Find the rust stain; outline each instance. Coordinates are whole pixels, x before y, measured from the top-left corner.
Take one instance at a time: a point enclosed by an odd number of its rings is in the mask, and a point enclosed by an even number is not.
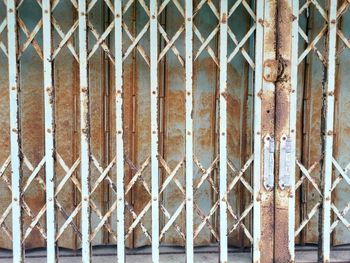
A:
[[[289,136],[289,126],[290,114],[289,110],[291,89],[290,65],[291,43],[292,45],[291,36],[292,21],[291,17],[292,11],[289,1],[283,0],[278,2],[277,7],[277,46],[278,72],[278,76],[276,84],[276,122],[275,126],[276,134],[277,152],[280,153],[280,141],[282,136],[285,135]],[[289,216],[288,211],[288,204],[290,193],[287,188],[283,190],[277,187],[275,197],[275,227],[277,231],[275,233],[275,250],[274,254],[276,262],[290,262],[290,258],[291,256],[288,249],[288,220]],[[275,181],[278,182],[279,174],[279,158],[275,158]]]

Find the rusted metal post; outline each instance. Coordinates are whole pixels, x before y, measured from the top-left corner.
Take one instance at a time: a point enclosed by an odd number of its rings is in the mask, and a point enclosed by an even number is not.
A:
[[[124,204],[125,199],[124,188],[124,131],[123,108],[123,96],[124,92],[123,85],[123,65],[122,42],[122,0],[114,0],[114,11],[115,19],[114,17],[115,29],[115,72],[116,94],[116,151],[117,187],[117,239],[118,243],[117,246],[118,250],[117,261],[121,263],[125,262],[125,240],[124,225],[125,221],[124,212],[125,205]]]
[[[11,177],[12,199],[12,238],[13,262],[24,262],[24,250],[22,241],[23,239],[23,223],[22,225],[23,217],[21,207],[22,200],[21,193],[22,171],[21,133],[19,117],[20,119],[19,104],[20,99],[19,76],[19,66],[17,57],[18,51],[18,42],[16,2],[15,0],[7,0],[7,21],[8,43],[8,57],[9,77],[10,111],[10,136],[11,158]]]
[[[297,57],[298,48],[294,46],[292,51],[292,45],[298,44],[292,41],[297,41],[295,34],[291,27],[298,29],[298,15],[294,17],[294,12],[300,8],[298,1],[283,0],[278,1],[277,12],[277,53],[279,69],[276,85],[276,123],[275,132],[277,148],[276,155],[276,178],[277,182],[275,192],[275,229],[274,234],[275,238],[275,260],[278,262],[294,262],[293,251],[290,251],[290,245],[294,246],[294,229],[294,222],[295,192],[294,188],[295,166],[295,149],[293,153],[292,143],[295,143],[295,132],[296,128],[295,117],[296,107],[295,103],[296,89],[296,82],[291,82],[291,68],[292,54]],[[293,74],[297,69],[297,60],[293,62]]]
[[[256,17],[257,29],[256,33],[255,74],[254,109],[254,177],[253,182],[254,186],[253,203],[254,201],[253,224],[253,262],[273,262],[273,248],[274,244],[273,240],[274,224],[274,131],[275,101],[275,82],[277,74],[276,52],[275,45],[276,23],[275,19],[276,13],[276,1],[258,1],[256,7],[257,13]]]
[[[159,133],[158,128],[158,6],[158,0],[151,0],[150,3],[150,79],[151,113],[151,183],[152,187],[151,191],[152,199],[152,262],[154,263],[159,262],[159,185],[158,150],[158,137]]]
[[[80,166],[81,188],[81,199],[82,204],[81,209],[81,216],[82,248],[82,262],[91,262],[91,251],[90,234],[91,230],[90,191],[90,125],[89,118],[90,120],[89,107],[89,94],[88,71],[88,62],[87,41],[88,37],[87,26],[87,0],[79,0],[79,54],[80,94],[80,124],[81,128],[80,135],[81,161]]]
[[[220,73],[219,82],[220,88],[219,111],[219,160],[219,200],[220,214],[220,262],[224,263],[228,261],[228,256],[227,249],[228,245],[227,212],[227,138],[227,100],[226,102],[227,94],[227,24],[227,13],[228,5],[227,0],[222,0],[220,3],[220,51],[219,67]]]
[[[337,0],[331,0],[327,3],[329,4],[328,19],[328,39],[327,78],[326,101],[326,129],[325,140],[324,167],[323,198],[322,225],[323,223],[322,236],[322,262],[330,262],[330,236],[331,214],[331,202],[332,180],[332,169],[333,147],[334,123],[334,100],[335,84],[336,52],[337,26]]]
[[[47,262],[57,262],[56,245],[56,226],[55,203],[55,131],[54,108],[55,103],[54,88],[52,52],[52,45],[51,4],[51,0],[43,0],[42,5],[43,27],[43,52],[44,60],[43,58],[44,76],[44,95],[45,117],[45,163],[46,185],[46,218],[47,240]]]
[[[185,74],[186,81],[185,108],[186,120],[186,157],[185,161],[186,165],[185,177],[186,183],[186,262],[193,262],[193,235],[193,198],[193,121],[192,117],[193,105],[193,39],[193,0],[186,0],[185,17],[184,15],[185,23],[185,36],[186,55],[185,64],[186,76]]]

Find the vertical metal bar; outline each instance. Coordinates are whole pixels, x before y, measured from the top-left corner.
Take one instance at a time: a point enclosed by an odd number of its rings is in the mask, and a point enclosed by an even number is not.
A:
[[[193,84],[193,0],[186,0],[185,15],[185,30],[186,38],[185,36],[186,56],[185,63],[186,77],[186,96],[185,100],[186,114],[186,175],[186,262],[193,262],[193,256],[194,258],[193,249],[193,121],[192,117],[193,103],[193,92],[192,88]]]
[[[19,90],[19,66],[17,58],[18,44],[16,17],[16,7],[15,0],[7,0],[7,15],[8,49],[9,82],[10,106],[10,134],[11,156],[11,167],[12,207],[12,224],[13,248],[12,246],[13,254],[13,262],[24,262],[24,251],[22,245],[23,234],[22,227],[21,194],[22,165],[21,162],[21,140],[19,114],[20,114],[19,107],[20,107],[19,102],[20,97]]]
[[[253,203],[254,207],[253,212],[253,262],[260,262],[261,253],[259,247],[260,247],[261,231],[261,206],[260,201],[261,175],[261,103],[261,98],[259,95],[262,90],[262,75],[263,71],[262,67],[263,51],[263,25],[260,23],[256,23],[255,50],[255,78],[254,101],[254,149],[253,184],[254,188],[253,197]],[[256,21],[263,21],[264,9],[264,1],[257,1],[256,6]]]
[[[44,58],[43,62],[44,72],[44,95],[45,117],[45,157],[46,165],[45,163],[46,183],[46,217],[47,239],[47,262],[57,262],[56,247],[56,228],[54,187],[55,183],[54,157],[55,153],[55,142],[54,136],[55,132],[54,121],[54,95],[53,72],[53,64],[51,59],[52,53],[51,9],[51,0],[43,0],[42,4],[43,26],[43,52]]]
[[[151,107],[151,163],[152,205],[152,262],[154,263],[159,262],[159,191],[158,193],[159,185],[158,156],[158,86],[158,36],[157,17],[158,13],[157,9],[158,1],[156,0],[151,0],[150,3],[150,85]]]
[[[291,140],[290,169],[290,181],[289,183],[290,187],[289,189],[291,194],[288,201],[288,248],[291,262],[295,262],[295,174],[296,152],[296,128],[297,106],[297,94],[298,72],[298,40],[299,34],[298,30],[299,26],[299,0],[290,0],[290,5],[292,8],[292,14],[295,19],[292,22],[292,27],[291,31],[292,35],[291,52],[291,69],[290,73],[291,77],[291,91],[290,96],[289,123],[289,135]]]
[[[80,174],[81,178],[81,186],[82,210],[81,214],[82,236],[82,262],[91,262],[91,252],[90,233],[91,229],[90,223],[91,219],[89,202],[90,196],[90,134],[89,111],[89,96],[88,73],[87,44],[87,13],[86,0],[79,0],[79,56],[80,62],[79,66],[80,82],[80,121],[81,131],[80,135],[81,151],[81,170]]]
[[[228,244],[227,227],[227,205],[226,201],[227,183],[227,103],[226,99],[227,95],[227,11],[228,5],[227,0],[222,0],[220,6],[220,50],[219,48],[220,61],[219,68],[220,72],[219,79],[220,90],[219,107],[219,150],[219,184],[220,211],[220,258],[220,262],[228,262],[228,257],[227,248]]]
[[[116,151],[117,159],[116,163],[117,173],[117,242],[118,240],[117,248],[118,252],[117,257],[117,261],[121,263],[125,262],[125,255],[124,224],[125,220],[124,215],[124,149],[124,143],[123,136],[124,132],[123,111],[123,82],[122,37],[122,0],[115,0],[114,10],[115,16],[115,68],[116,97]]]
[[[330,0],[329,3],[328,43],[328,61],[327,76],[326,121],[325,157],[324,178],[323,201],[323,238],[322,242],[323,256],[323,262],[330,262],[330,227],[331,213],[330,209],[331,201],[332,168],[333,145],[334,113],[334,101],[335,79],[336,40],[337,34],[337,0]]]

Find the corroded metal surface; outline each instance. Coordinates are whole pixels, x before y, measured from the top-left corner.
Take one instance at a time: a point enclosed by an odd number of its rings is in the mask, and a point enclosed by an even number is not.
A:
[[[227,246],[245,248],[253,246],[253,260],[257,262],[280,262],[293,261],[295,244],[322,243],[323,261],[329,261],[329,246],[349,243],[349,200],[348,116],[347,68],[349,57],[349,1],[321,0],[210,1],[190,0],[70,1],[8,0],[0,2],[0,208],[0,247],[13,250],[19,262],[23,257],[23,248],[48,247],[51,262],[55,260],[55,246],[74,249],[83,248],[84,261],[91,261],[91,245],[118,244],[119,262],[125,261],[125,247],[152,246],[152,261],[159,262],[159,245],[186,246],[188,263],[193,260],[193,246],[218,243],[221,262],[227,262]],[[289,183],[281,186],[279,174],[287,169],[289,173]],[[284,139],[291,143],[289,155],[284,152],[282,161],[280,154]]]

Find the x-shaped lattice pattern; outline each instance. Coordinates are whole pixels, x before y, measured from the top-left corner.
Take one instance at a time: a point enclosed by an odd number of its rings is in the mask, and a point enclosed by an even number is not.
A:
[[[244,8],[248,13],[250,17],[253,21],[254,22],[248,31],[241,40],[238,40],[237,37],[229,26],[228,27],[228,34],[231,39],[235,45],[235,47],[231,54],[229,54],[228,59],[228,63],[232,61],[235,56],[240,52],[248,63],[252,69],[255,69],[255,64],[253,60],[244,47],[244,46],[249,40],[253,35],[256,29],[256,17],[254,12],[249,5],[245,0],[241,0],[236,2],[235,3],[231,8],[229,11],[228,15],[228,19],[231,17],[240,5],[243,5]],[[219,18],[219,13],[214,14]]]
[[[350,223],[345,217],[348,213],[350,209],[350,202],[341,210],[339,210],[334,203],[331,204],[331,208],[334,213],[336,218],[331,225],[330,232],[332,232],[340,222],[347,228],[350,229]],[[332,184],[331,192],[333,192],[339,183],[343,180],[350,186],[350,179],[348,175],[350,168],[350,163],[346,165],[344,170],[333,156],[332,161],[333,166],[338,174]],[[338,26],[337,31],[338,40],[341,39],[337,53],[338,58],[342,52],[346,49],[350,49],[350,39],[346,37]],[[338,23],[342,17],[349,10],[350,2],[345,0],[338,9],[336,18]]]
[[[319,32],[312,40],[305,32],[299,24],[298,30],[299,34],[306,44],[306,48],[299,54],[298,59],[298,64],[302,63],[308,55],[312,53],[316,55],[316,56],[325,67],[327,66],[326,56],[317,48],[317,44],[319,43],[321,39],[325,37],[327,32],[328,26],[328,15],[326,11],[320,4],[317,0],[310,0],[303,3],[299,9],[299,16],[304,14],[308,17],[310,8],[316,8],[315,12],[319,14],[324,23]],[[302,220],[302,221],[295,231],[295,237],[299,234],[315,215],[322,202],[323,195],[319,185],[318,185],[317,181],[313,178],[312,173],[320,163],[324,156],[321,156],[318,160],[313,163],[308,169],[302,163],[297,160],[296,163],[301,172],[301,176],[295,185],[295,191],[297,191],[300,186],[307,181],[311,185],[321,198],[314,205],[307,213]]]
[[[328,65],[326,59],[322,53],[317,47],[318,42],[324,37],[327,31],[328,25],[328,18],[327,13],[324,9],[317,1],[318,0],[311,0],[309,1],[305,1],[305,3],[300,7],[299,12],[299,16],[301,16],[304,12],[308,12],[311,5],[313,5],[321,16],[321,17],[324,21],[325,22],[320,31],[314,38],[315,39],[310,39],[310,38],[304,30],[299,26],[298,30],[301,37],[307,44],[307,46],[299,56],[298,59],[298,63],[300,64],[312,50],[314,52],[324,66]]]
[[[55,189],[55,203],[57,208],[66,220],[57,231],[56,240],[60,238],[66,229],[71,226],[76,234],[81,237],[80,229],[75,225],[74,220],[81,208],[81,202],[75,207],[72,213],[68,214],[58,200],[57,196],[62,190],[67,182],[71,181],[81,193],[81,184],[75,174],[80,163],[79,157],[70,168],[66,165],[62,157],[56,152],[57,162],[66,173]],[[175,176],[184,163],[183,158],[172,171],[162,157],[159,157],[159,162],[168,175],[158,191],[161,195],[172,180],[184,196],[180,205],[172,215],[168,212],[164,205],[160,204],[161,211],[168,220],[160,232],[161,240],[172,225],[184,241],[186,236],[176,220],[185,206],[185,189]],[[151,207],[151,192],[143,176],[143,172],[150,163],[150,158],[146,159],[139,169],[126,157],[126,161],[134,173],[133,177],[125,189],[125,196],[129,193],[136,182],[140,181],[150,197],[149,201],[140,213],[136,214],[132,206],[126,200],[125,205],[134,220],[126,232],[125,239],[131,234],[138,224],[147,238],[151,240],[151,236],[141,220]],[[201,43],[199,48],[195,53],[195,60],[206,50],[214,62],[219,66],[219,59],[214,51],[210,46],[210,42],[217,36],[219,29],[219,12],[212,1],[202,0],[194,9],[193,19],[204,5],[207,4],[217,19],[218,23],[207,38],[203,37],[197,26],[193,25],[195,35]],[[63,32],[62,28],[52,14],[51,21],[53,28],[61,39],[57,46],[53,48],[52,61],[56,58],[63,48],[66,46],[78,63],[79,58],[72,42],[73,35],[78,27],[78,19],[75,19],[67,32]],[[39,57],[43,60],[43,53],[41,47],[35,39],[43,24],[42,18],[37,22],[33,30],[29,31],[22,19],[18,16],[18,27],[27,37],[19,49],[18,60],[31,44]],[[150,64],[149,57],[140,42],[148,30],[150,25],[148,21],[135,37],[124,21],[122,27],[131,43],[122,56],[124,61],[135,48],[140,54],[148,65]],[[160,52],[158,59],[159,61],[170,51],[174,53],[182,67],[184,67],[184,60],[175,44],[185,29],[184,22],[173,36],[169,36],[162,26],[158,21],[158,30],[166,44]],[[110,23],[102,34],[97,31],[91,21],[87,19],[88,27],[97,41],[88,53],[88,58],[92,57],[100,46],[107,55],[111,62],[115,63],[113,55],[106,42],[114,27],[114,21]],[[240,52],[253,69],[255,66],[253,60],[244,47],[248,40],[253,34],[256,28],[255,23],[240,41],[229,27],[228,34],[236,47],[228,57],[228,63]],[[92,231],[90,239],[94,238],[101,228],[104,227],[116,241],[116,234],[107,220],[116,208],[116,200],[111,206],[104,216],[91,197],[89,203],[93,211],[101,221]],[[218,163],[219,157],[215,158],[208,169],[204,168],[196,156],[194,156],[194,161],[202,175],[194,189],[194,193],[207,181],[215,194],[218,195],[218,190],[211,175]],[[90,197],[105,179],[114,193],[116,192],[116,186],[108,174],[115,165],[116,156],[106,168],[102,167],[94,156],[91,156],[92,164],[99,170],[100,175],[93,185],[90,193]],[[218,199],[211,208],[208,214],[204,213],[196,202],[194,202],[195,210],[202,220],[195,230],[194,237],[198,235],[206,225],[219,242],[219,237],[210,219],[217,210],[219,203]],[[28,237],[34,228],[38,229],[44,239],[46,238],[45,230],[41,225],[40,220],[46,212],[46,205],[35,215],[23,199],[22,207],[24,211],[32,220],[29,226],[25,231],[23,241]],[[38,181],[44,191],[46,183],[39,173],[45,164],[45,156],[34,169],[28,159],[24,156],[24,163],[31,172],[23,188],[23,195],[35,179]],[[229,186],[227,195],[240,180],[251,194],[253,189],[242,176],[252,162],[252,156],[239,172],[232,163],[228,162],[230,169],[237,174]],[[248,238],[252,240],[251,234],[242,222],[252,209],[252,202],[239,217],[228,203],[228,211],[236,221],[229,232],[234,231],[238,226],[242,227]],[[228,17],[229,19],[241,3],[254,21],[256,20],[254,12],[245,0],[240,0],[235,3],[229,11]],[[4,222],[11,211],[11,203],[0,218],[0,226],[10,238],[11,232]],[[10,164],[10,156],[0,170],[0,176],[11,191],[10,179],[5,176],[5,171]],[[177,0],[172,1],[185,21],[185,14],[184,9]],[[165,0],[159,7],[158,16],[164,11],[170,0]],[[140,4],[149,17],[151,12],[143,0],[138,0]],[[123,9],[124,15],[135,0],[128,0]],[[114,7],[110,0],[104,1],[114,16]],[[7,22],[5,18],[0,24],[0,34],[5,30]],[[92,0],[87,7],[89,13],[98,0]],[[7,55],[6,45],[0,40],[0,49]],[[52,13],[61,1],[57,0],[52,2]],[[78,5],[76,0],[70,1],[78,13]],[[16,8],[20,8],[23,2],[21,0]],[[37,0],[36,2],[41,8],[41,1]]]
[[[251,165],[253,161],[253,154],[239,171],[230,160],[229,162],[228,160],[228,165],[229,169],[233,172],[235,176],[231,182],[228,186],[228,188],[226,196],[230,196],[229,195],[232,190],[237,184],[239,182],[241,182],[251,195],[253,195],[253,189],[251,185],[244,179],[244,175],[247,170]],[[244,224],[243,221],[249,214],[252,211],[253,207],[253,202],[251,202],[239,216],[233,209],[229,202],[228,198],[226,198],[227,205],[229,214],[230,214],[235,221],[234,225],[229,229],[229,234],[231,233],[239,227],[240,227],[244,230],[243,231],[249,240],[252,242],[253,239],[251,234],[248,229]]]
[[[318,193],[321,198],[323,195],[316,181],[312,176],[312,173],[320,163],[320,162],[323,157],[322,155],[322,157],[313,163],[308,169],[302,164],[297,160],[296,163],[302,173],[302,175],[295,185],[295,190],[297,191],[298,189],[304,182],[307,179]],[[297,236],[307,224],[316,213],[318,209],[321,204],[322,200],[321,200],[317,202],[303,219],[301,223],[298,227],[295,232],[295,236]]]
[[[337,30],[337,34],[339,38],[341,41],[340,47],[338,49],[337,54],[338,58],[342,52],[346,49],[350,49],[350,38],[347,38],[344,34],[340,29],[338,26]],[[339,22],[342,16],[349,10],[350,2],[348,1],[343,1],[343,3],[338,9],[336,18],[338,22]]]
[[[331,204],[331,208],[334,213],[336,216],[336,220],[332,223],[331,228],[331,232],[333,231],[340,221],[345,227],[349,228],[350,224],[350,223],[345,217],[350,209],[350,201],[341,211],[336,207],[334,203]],[[350,186],[350,177],[349,179],[348,173],[350,169],[350,163],[346,165],[345,169],[342,168],[336,160],[334,157],[332,160],[333,165],[338,173],[339,173],[335,180],[333,182],[331,190],[334,191],[334,190],[339,183],[343,180]]]

